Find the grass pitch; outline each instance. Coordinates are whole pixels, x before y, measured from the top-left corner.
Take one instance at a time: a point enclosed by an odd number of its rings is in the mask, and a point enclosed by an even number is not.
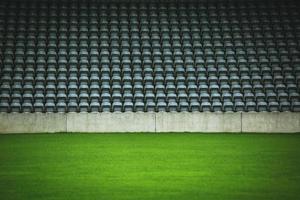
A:
[[[284,134],[274,135],[260,134],[40,134],[36,135],[0,135],[0,199],[7,200],[28,199],[32,200],[51,199],[59,199],[63,200],[74,199],[116,200],[129,199],[141,200],[146,199],[170,199],[174,200],[181,199],[191,200],[196,199],[236,199],[240,200],[247,199],[251,200],[256,199],[300,199],[300,135]]]

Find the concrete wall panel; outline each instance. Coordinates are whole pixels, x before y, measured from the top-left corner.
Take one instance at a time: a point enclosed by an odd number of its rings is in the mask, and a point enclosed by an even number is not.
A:
[[[271,133],[290,132],[300,132],[300,113],[284,112],[278,113],[280,112],[266,113],[261,112],[259,113],[242,113],[242,128],[243,132],[267,132]]]
[[[128,112],[124,113],[71,113],[67,114],[67,131],[70,132],[155,132],[155,113],[133,113]]]
[[[156,131],[159,132],[241,132],[241,113],[225,113],[227,114],[221,113],[187,113],[181,112],[183,113],[157,113],[156,118]]]
[[[66,132],[66,114],[50,113],[0,113],[0,133],[29,133],[58,132]]]

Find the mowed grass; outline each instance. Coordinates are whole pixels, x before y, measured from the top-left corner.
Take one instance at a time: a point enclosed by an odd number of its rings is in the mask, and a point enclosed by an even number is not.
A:
[[[188,200],[201,199],[223,200],[228,199],[248,200],[261,199],[265,200],[272,199],[300,199],[300,135],[296,134],[185,134],[62,134],[0,135],[0,199],[6,200],[15,199],[25,199],[36,200],[48,199],[109,200],[134,199],[139,200],[148,199],[171,200],[184,199]]]

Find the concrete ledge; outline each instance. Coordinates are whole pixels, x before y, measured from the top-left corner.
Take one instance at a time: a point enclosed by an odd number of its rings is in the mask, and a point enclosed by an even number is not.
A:
[[[124,113],[46,113],[0,113],[0,133],[27,133],[60,132],[245,132],[282,133],[287,132],[289,133],[300,132],[300,113],[283,112],[279,113],[274,112],[272,113],[215,113],[209,112],[199,113],[189,113],[185,112],[177,113],[168,113],[164,112],[156,113],[137,113],[128,112]]]
[[[155,132],[155,113],[135,113],[128,112],[124,113],[67,113],[67,132]]]
[[[56,132],[65,132],[67,131],[66,127],[66,123],[67,119],[66,114],[52,113],[0,113],[0,133],[42,133],[47,132],[51,133]]]
[[[162,112],[156,114],[156,128],[157,132],[241,132],[241,113],[210,113],[206,112],[202,113],[189,113],[185,112],[177,113],[166,113]]]
[[[269,113],[265,112],[262,112],[258,113],[242,113],[242,131],[245,132],[258,132],[275,133],[290,132],[288,133],[300,132],[300,113],[292,112],[275,112]]]

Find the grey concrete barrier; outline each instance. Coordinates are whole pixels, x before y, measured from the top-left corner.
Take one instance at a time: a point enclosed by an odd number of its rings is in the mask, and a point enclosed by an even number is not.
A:
[[[207,112],[199,113],[190,113],[186,112],[174,113],[168,113],[162,112],[156,114],[156,131],[159,132],[241,132],[241,113],[211,113]]]
[[[129,112],[121,113],[116,112],[112,113],[71,113],[67,114],[67,131],[70,132],[155,132],[155,113],[135,113]]]
[[[0,113],[0,133],[43,133],[47,132],[51,133],[56,132],[65,132],[67,131],[66,127],[66,123],[67,119],[66,114],[52,113]]]
[[[199,113],[189,113],[185,112],[177,113],[168,113],[164,112],[156,113],[151,112],[143,113],[131,113],[133,112],[119,113],[113,113],[35,113],[0,113],[0,133],[32,133],[55,132],[265,132],[275,133],[282,132],[300,132],[300,113],[283,112],[279,113],[274,112],[270,113],[215,113],[209,112]]]
[[[273,133],[290,132],[288,133],[300,132],[300,113],[298,112],[274,112],[270,113],[266,112],[259,112],[254,113],[242,113],[242,131],[245,132],[258,132]]]

